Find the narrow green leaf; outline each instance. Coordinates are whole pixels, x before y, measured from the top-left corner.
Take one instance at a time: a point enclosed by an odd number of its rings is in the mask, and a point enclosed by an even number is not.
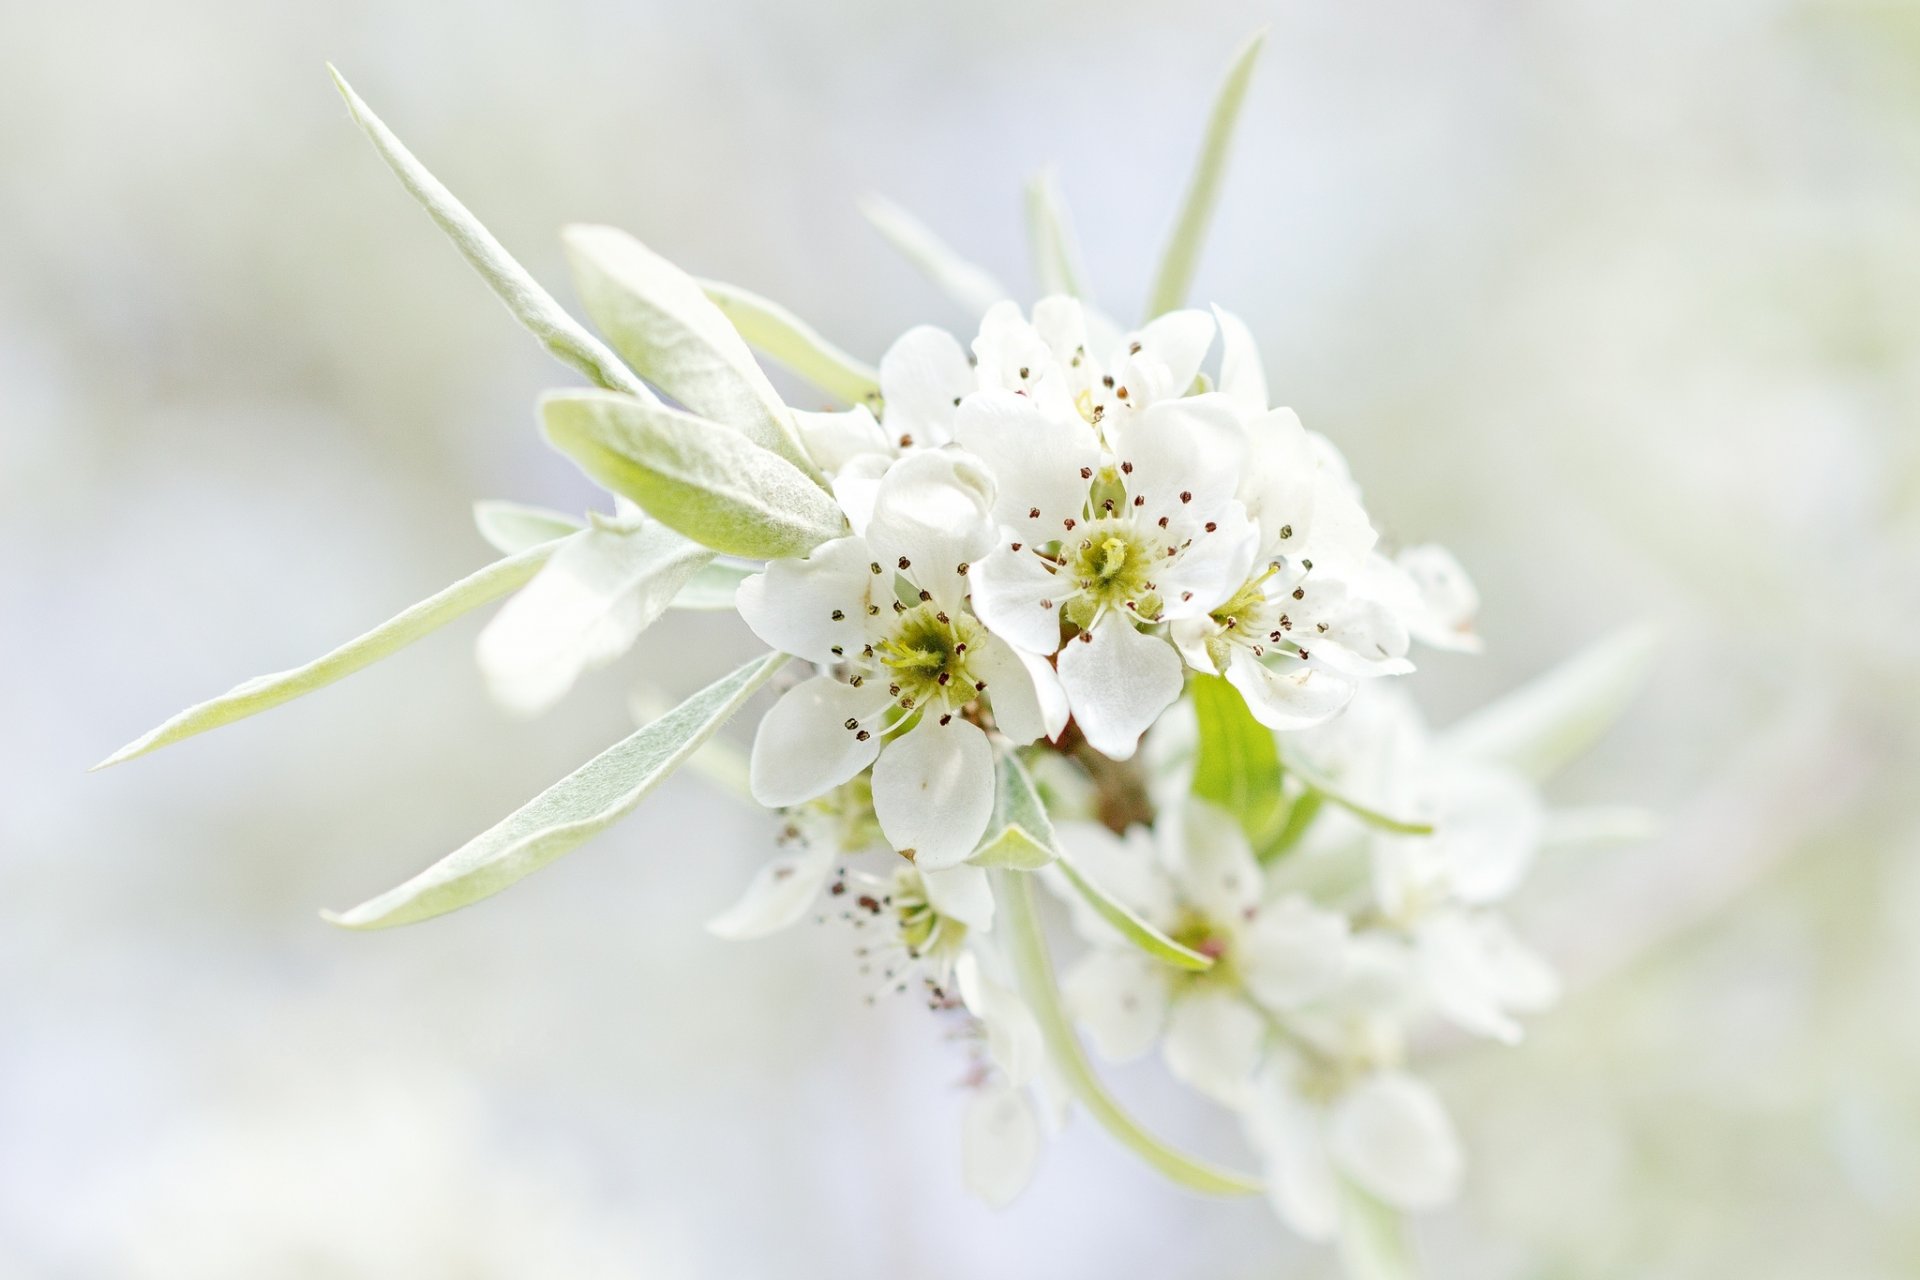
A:
[[[1182,307],[1188,299],[1200,254],[1218,197],[1230,145],[1252,73],[1267,34],[1263,28],[1247,39],[1237,51],[1215,99],[1204,140],[1179,213],[1149,295],[1146,320]]]
[[[716,551],[745,558],[801,557],[819,544],[848,532],[843,514],[831,498],[790,463],[738,433],[690,414],[603,391],[553,392],[542,401],[541,414],[548,439],[596,481],[631,500],[667,526]]]
[[[503,500],[479,500],[472,505],[475,524],[483,539],[500,552],[510,555],[547,541],[579,531],[584,525],[581,521],[557,511]]]
[[[1182,1153],[1151,1135],[1132,1118],[1108,1092],[1091,1065],[1065,1011],[1032,893],[1032,876],[1005,870],[996,873],[997,896],[1006,921],[1010,958],[1020,990],[1039,1025],[1049,1055],[1062,1081],[1099,1124],[1129,1149],[1175,1183],[1204,1193],[1227,1196],[1260,1194],[1262,1187],[1258,1180]]]
[[[1072,886],[1103,920],[1120,932],[1126,940],[1149,956],[1184,970],[1202,972],[1213,967],[1213,959],[1175,942],[1110,895],[1092,880],[1061,851],[1057,851],[1056,864]]]
[[[1050,169],[1030,179],[1026,191],[1026,207],[1029,241],[1035,272],[1043,295],[1061,294],[1084,299],[1086,275],[1077,240],[1054,171]]]
[[[758,570],[750,566],[717,561],[699,569],[674,598],[671,608],[692,611],[729,611],[735,608],[735,600],[739,584]]]
[[[618,358],[565,311],[501,245],[481,223],[416,158],[358,96],[331,63],[328,68],[353,117],[395,174],[515,317],[560,360],[577,369],[601,386],[646,399],[652,394]]]
[[[1542,675],[1460,721],[1440,736],[1441,748],[1459,755],[1508,767],[1537,782],[1550,777],[1583,753],[1616,721],[1643,684],[1657,648],[1658,633],[1652,626],[1638,625],[1616,631]]]
[[[812,477],[817,474],[802,447],[788,410],[734,327],[703,291],[698,281],[623,231],[605,226],[574,225],[562,232],[577,287],[590,315],[620,353],[640,375],[694,413],[732,427],[754,443],[777,454]]]
[[[786,655],[771,653],[752,660],[560,780],[498,824],[405,883],[344,913],[325,913],[329,922],[355,929],[385,928],[431,918],[487,898],[573,849],[630,813],[657,785],[706,742],[786,660]]]
[[[320,658],[298,668],[251,679],[218,697],[185,710],[94,766],[95,770],[115,765],[186,738],[269,709],[327,685],[388,656],[465,613],[512,592],[529,581],[560,545],[558,541],[544,543],[489,565]]]
[[[1214,675],[1196,675],[1189,683],[1198,726],[1197,750],[1191,792],[1234,816],[1257,850],[1265,842],[1279,817],[1282,800],[1282,770],[1274,733],[1253,718],[1242,695],[1223,678]]]
[[[1430,835],[1434,829],[1430,823],[1394,817],[1347,794],[1335,783],[1323,775],[1310,763],[1296,753],[1282,750],[1283,767],[1298,782],[1330,803],[1345,810],[1368,825],[1390,833],[1410,835]]]
[[[967,861],[983,867],[1002,867],[1024,871],[1036,870],[1055,861],[1059,856],[1055,833],[1042,801],[1026,768],[1010,750],[998,759],[994,813],[987,827],[988,837]]]
[[[1287,809],[1283,823],[1267,842],[1257,850],[1261,862],[1269,862],[1282,857],[1296,846],[1321,810],[1325,802],[1324,793],[1307,789],[1300,793]]]
[[[976,320],[997,302],[1012,296],[992,275],[962,258],[918,219],[885,198],[870,194],[859,203],[862,213],[887,241],[970,317]]]
[[[877,410],[881,404],[877,370],[842,350],[789,310],[772,301],[741,288],[716,281],[700,281],[701,288],[751,348],[778,363],[816,387],[850,404],[865,404]]]
[[[1408,1243],[1402,1215],[1343,1178],[1340,1187],[1339,1224],[1339,1252],[1349,1280],[1413,1280],[1418,1270]]]

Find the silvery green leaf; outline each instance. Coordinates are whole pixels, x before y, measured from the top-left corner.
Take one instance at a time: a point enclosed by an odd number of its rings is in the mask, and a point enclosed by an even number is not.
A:
[[[511,257],[489,231],[420,163],[350,87],[336,68],[328,67],[352,115],[398,178],[507,307],[554,355],[602,386],[649,399],[652,394],[608,348],[576,321]]]
[[[739,584],[758,570],[750,566],[716,561],[699,569],[673,599],[671,608],[692,611],[726,611],[734,609]]]
[[[544,542],[576,532],[584,526],[580,521],[557,511],[503,500],[480,500],[473,504],[474,523],[484,540],[504,554],[513,554]]]
[[[716,733],[686,760],[684,767],[745,803],[754,804],[750,786],[750,758],[744,749]],[[672,705],[671,699],[661,690],[647,683],[639,683],[630,690],[627,702],[629,713],[637,724],[649,723],[668,711]]]
[[[1252,74],[1267,33],[1261,29],[1248,38],[1237,52],[1215,98],[1202,148],[1149,295],[1146,318],[1151,318],[1185,306],[1219,193],[1231,140]]]
[[[431,918],[487,898],[573,849],[630,813],[657,785],[706,742],[786,660],[785,655],[771,653],[750,661],[554,784],[498,824],[405,883],[346,912],[325,916],[333,923],[356,929],[384,928]]]
[[[1010,296],[1004,287],[987,272],[965,260],[921,222],[884,197],[869,194],[860,203],[862,213],[888,242],[973,319],[981,317],[992,305]]]
[[[1217,806],[1235,818],[1257,849],[1274,828],[1283,797],[1281,764],[1274,733],[1252,717],[1240,692],[1218,675],[1196,675],[1188,684],[1198,728],[1197,750],[1191,787],[1194,795]]]
[[[1657,632],[1644,624],[1617,631],[1545,673],[1458,722],[1439,737],[1444,750],[1473,759],[1506,766],[1538,782],[1551,776],[1581,754],[1616,720],[1643,683],[1656,648]]]
[[[1061,294],[1084,299],[1086,273],[1075,234],[1053,170],[1049,169],[1031,179],[1026,190],[1026,208],[1029,240],[1036,276],[1043,296]]]
[[[1109,1093],[1090,1063],[1066,1013],[1047,948],[1029,874],[1003,870],[996,873],[996,896],[1004,914],[1008,954],[1020,991],[1039,1026],[1048,1056],[1061,1082],[1097,1122],[1126,1147],[1175,1183],[1204,1193],[1229,1196],[1259,1194],[1263,1188],[1257,1180],[1185,1154],[1149,1134]]]
[[[815,473],[798,439],[788,411],[740,335],[695,279],[623,231],[605,226],[574,225],[565,229],[562,237],[578,289],[590,315],[620,353],[640,375],[694,413],[727,425],[811,475]]]
[[[996,766],[996,791],[993,815],[987,826],[987,837],[968,861],[984,867],[1003,867],[1024,871],[1035,870],[1054,862],[1059,856],[1054,831],[1044,805],[1027,770],[1011,751],[1002,752]]]
[[[95,770],[117,764],[186,738],[269,709],[327,685],[388,656],[465,613],[512,592],[528,582],[561,544],[549,541],[489,565],[320,658],[298,668],[250,679],[217,698],[185,710],[94,766]]]
[[[752,558],[798,557],[848,530],[843,514],[831,498],[793,465],[738,433],[690,414],[603,391],[553,392],[542,401],[541,414],[548,439],[599,483],[632,500],[658,521],[718,552]]]
[[[712,552],[651,520],[632,529],[592,527],[569,538],[527,586],[508,601],[480,634],[476,650],[478,663],[494,698],[504,707],[524,715],[538,714],[556,703],[584,672],[599,668],[626,653],[643,630],[658,618],[690,578],[713,558]]]
[[[1406,1238],[1402,1215],[1346,1180],[1342,1180],[1340,1187],[1339,1224],[1339,1251],[1349,1280],[1413,1280],[1418,1271]]]
[[[1335,782],[1325,777],[1304,756],[1282,747],[1281,760],[1287,773],[1323,800],[1344,809],[1365,824],[1390,833],[1408,835],[1431,835],[1433,830],[1431,823],[1393,816],[1344,792]]]
[[[701,287],[750,347],[820,389],[850,404],[864,404],[877,409],[881,403],[877,370],[835,346],[804,321],[779,304],[739,287],[714,281],[701,281]]]
[[[1087,876],[1063,851],[1056,849],[1056,858],[1053,864],[1100,918],[1115,929],[1131,944],[1146,954],[1179,969],[1202,972],[1213,967],[1214,960],[1173,940],[1140,917]]]

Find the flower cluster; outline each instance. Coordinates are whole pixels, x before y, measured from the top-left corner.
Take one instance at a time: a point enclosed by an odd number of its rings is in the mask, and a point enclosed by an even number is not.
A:
[[[624,818],[683,763],[716,765],[779,816],[780,850],[710,928],[723,938],[760,938],[810,917],[844,923],[878,994],[910,991],[964,1031],[971,1096],[962,1142],[968,1185],[997,1205],[1028,1183],[1049,1131],[1081,1109],[1178,1182],[1221,1195],[1263,1192],[1299,1232],[1373,1254],[1398,1248],[1395,1214],[1445,1202],[1464,1163],[1447,1111],[1413,1068],[1436,1027],[1507,1042],[1556,995],[1555,978],[1498,914],[1540,846],[1596,825],[1553,821],[1535,786],[1617,711],[1647,648],[1638,635],[1616,640],[1436,736],[1425,729],[1403,687],[1413,647],[1475,651],[1475,589],[1450,554],[1431,544],[1385,550],[1338,448],[1273,401],[1249,328],[1230,312],[1181,306],[1256,41],[1235,62],[1144,323],[1128,333],[1084,299],[1064,209],[1044,182],[1033,193],[1044,296],[1027,311],[891,206],[874,206],[875,221],[979,317],[971,341],[916,327],[869,368],[765,298],[690,277],[620,231],[578,226],[565,236],[579,291],[606,343],[569,317],[341,82],[349,107],[389,164],[523,323],[596,387],[553,392],[540,405],[546,438],[612,494],[614,510],[585,519],[513,503],[480,503],[478,525],[504,557],[310,664],[254,680],[179,714],[107,759],[115,764],[323,687],[480,605],[511,596],[482,634],[476,656],[496,698],[522,713],[549,707],[671,609],[732,610],[769,650],[658,716],[409,881],[329,919],[360,930],[420,921],[489,897]],[[1112,1060],[1158,1051],[1175,1077],[1238,1114],[1263,1170],[1257,1178],[1199,1162],[1153,1136],[1106,1093],[1079,1034]],[[819,412],[790,408],[755,359],[757,349],[850,408]],[[1065,900],[1080,952],[1058,982],[1035,884]],[[782,685],[737,767],[715,733],[778,676]]]

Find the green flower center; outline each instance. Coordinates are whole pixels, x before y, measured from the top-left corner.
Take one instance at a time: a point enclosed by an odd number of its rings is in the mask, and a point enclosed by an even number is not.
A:
[[[934,603],[926,601],[899,614],[891,635],[875,647],[875,654],[887,672],[891,690],[901,705],[910,709],[940,699],[955,707],[974,699],[977,682],[969,676],[968,656],[983,638],[976,624],[965,614],[950,614]]]
[[[1080,592],[1065,609],[1068,620],[1085,630],[1107,609],[1125,610],[1146,623],[1159,619],[1162,604],[1152,577],[1155,565],[1165,559],[1165,549],[1147,540],[1129,521],[1108,518],[1090,522],[1076,531],[1062,544],[1064,577]]]

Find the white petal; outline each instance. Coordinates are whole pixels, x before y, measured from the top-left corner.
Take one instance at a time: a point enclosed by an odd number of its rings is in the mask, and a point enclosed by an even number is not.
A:
[[[1416,930],[1416,951],[1431,998],[1440,1013],[1464,1029],[1508,1043],[1518,1043],[1523,1032],[1509,1011],[1532,1012],[1547,1008],[1558,996],[1558,981],[1544,961],[1515,937],[1504,921],[1493,915],[1447,911],[1430,915]]]
[[[990,1056],[1010,1084],[1019,1087],[1032,1082],[1045,1059],[1040,1028],[1028,1006],[1012,988],[986,971],[979,953],[970,949],[956,961],[955,976],[964,1005],[986,1028]]]
[[[1066,856],[1103,891],[1154,926],[1170,926],[1179,909],[1174,890],[1154,834],[1141,824],[1130,827],[1124,837],[1095,822],[1065,820],[1055,823],[1056,838]],[[1087,905],[1077,892],[1067,894],[1076,929],[1089,941],[1123,944],[1122,936]]]
[[[921,880],[930,906],[939,915],[952,918],[971,929],[985,932],[992,927],[995,904],[987,872],[982,868],[963,863],[949,868],[921,870]]]
[[[824,841],[776,858],[760,870],[735,906],[708,921],[706,928],[715,935],[732,941],[762,937],[785,928],[798,921],[816,901],[834,865],[836,850],[832,844]]]
[[[864,535],[871,518],[880,480],[895,460],[892,454],[865,454],[852,459],[832,477],[831,486],[836,502],[840,505],[856,535]]]
[[[1408,1210],[1433,1209],[1453,1198],[1458,1191],[1464,1160],[1456,1132],[1439,1099],[1427,1084],[1398,1071],[1382,1071],[1357,1084],[1333,1104],[1328,1122],[1328,1147],[1336,1165],[1361,1187],[1393,1207]]]
[[[875,455],[890,459],[895,451],[870,409],[862,404],[844,412],[814,412],[795,409],[790,411],[808,456],[825,474],[834,475],[858,458]]]
[[[876,580],[870,569],[872,555],[863,538],[847,537],[824,543],[804,559],[771,561],[763,572],[744,579],[736,591],[736,609],[755,634],[770,646],[822,665],[838,661],[837,649],[858,654],[864,642],[867,603]]]
[[[1004,391],[985,391],[964,401],[954,424],[957,444],[981,458],[998,482],[994,514],[1009,537],[1035,545],[1064,536],[1064,520],[1083,516],[1090,480],[1081,473],[1099,468],[1099,445],[1094,432],[1078,416],[1050,413],[1033,399]]]
[[[1431,647],[1458,652],[1480,652],[1483,644],[1474,629],[1480,601],[1470,578],[1454,556],[1442,546],[1427,544],[1403,549],[1391,563],[1376,555],[1370,562],[1369,594],[1388,601],[1399,611],[1414,638]]]
[[[957,605],[965,592],[965,578],[959,568],[986,556],[996,537],[990,514],[993,481],[976,459],[953,449],[911,452],[894,463],[880,481],[865,536],[875,560],[888,570],[897,570],[944,605]]]
[[[1171,977],[1164,965],[1125,945],[1118,947],[1095,947],[1067,972],[1062,989],[1069,1015],[1086,1031],[1103,1058],[1117,1063],[1132,1060],[1150,1049],[1166,1025]]]
[[[1140,736],[1179,695],[1183,686],[1182,662],[1171,644],[1162,638],[1141,633],[1125,618],[1110,616],[1083,637],[1068,644],[1058,660],[1058,671],[1075,719],[1091,746],[1114,760],[1129,759],[1136,750]]]
[[[1029,1183],[1039,1154],[1041,1139],[1039,1121],[1024,1090],[991,1085],[977,1093],[969,1103],[963,1120],[962,1139],[963,1176],[968,1190],[996,1209],[1011,1203]]]
[[[1265,1018],[1241,996],[1220,988],[1199,986],[1174,1001],[1163,1046],[1164,1058],[1174,1075],[1216,1101],[1233,1108],[1244,1107],[1250,1101],[1253,1080],[1263,1053],[1267,1030]]]
[[[956,717],[943,727],[930,713],[917,726],[889,744],[875,764],[872,777],[874,807],[882,830],[895,850],[908,853],[923,870],[950,867],[965,860],[977,847],[991,815],[994,797],[994,770],[991,747],[980,728]]]
[[[979,384],[963,346],[952,335],[931,326],[919,326],[902,335],[882,357],[879,374],[884,406],[884,426],[888,439],[897,443],[903,436],[920,446],[937,445],[949,441],[955,406]]]
[[[1341,579],[1353,577],[1360,573],[1378,537],[1351,484],[1342,477],[1332,474],[1324,466],[1317,472],[1314,483],[1310,527],[1304,530],[1296,529],[1297,546],[1290,548],[1289,554],[1311,560],[1316,574]]]
[[[1076,355],[1082,355],[1088,343],[1088,335],[1085,310],[1077,298],[1055,295],[1038,300],[1032,310],[1032,324],[1034,330],[1046,344],[1054,362],[1061,365],[1069,365]]]
[[[479,636],[475,654],[493,696],[502,706],[522,714],[536,714],[555,704],[584,672],[601,667],[626,653],[640,633],[665,611],[675,594],[711,556],[675,532],[651,521],[631,529],[592,527],[568,537],[534,579],[503,606]]]
[[[1175,821],[1161,824],[1171,828],[1160,841],[1164,857],[1181,899],[1208,919],[1225,924],[1237,922],[1259,902],[1264,880],[1241,825],[1219,807],[1195,800],[1187,804]]]
[[[1128,403],[1139,405],[1185,395],[1199,371],[1214,334],[1214,319],[1205,310],[1189,309],[1163,313],[1129,338],[1128,349],[1116,356],[1111,365],[1117,379],[1129,386]]]
[[[973,609],[988,628],[1015,646],[1029,653],[1044,655],[1054,653],[1060,646],[1059,595],[1072,585],[1057,577],[1037,555],[1025,550],[1016,552],[1003,544],[971,568]]]
[[[1268,407],[1268,386],[1256,344],[1245,323],[1235,314],[1216,306],[1212,309],[1219,325],[1222,342],[1222,354],[1219,390],[1246,414],[1264,413]]]
[[[1128,501],[1143,500],[1132,507],[1137,518],[1155,522],[1163,515],[1195,525],[1217,518],[1237,491],[1244,462],[1245,438],[1235,411],[1225,397],[1214,394],[1156,404],[1141,414],[1123,418],[1107,428],[1107,442],[1125,474]]]
[[[967,655],[969,671],[985,682],[997,730],[1018,745],[1031,742],[1042,736],[1057,737],[1067,718],[1065,696],[1051,667],[1041,658],[1022,655],[1000,638],[990,635]]]
[[[884,688],[871,684],[860,690],[821,675],[805,681],[786,692],[764,716],[757,731],[750,760],[750,788],[756,801],[769,807],[783,807],[811,799],[848,780],[873,762],[882,740],[876,725],[864,742],[844,726],[847,720],[865,720],[889,703]]]
[[[1324,997],[1340,985],[1347,973],[1348,922],[1345,916],[1315,906],[1302,897],[1290,897],[1264,905],[1235,941],[1236,957],[1245,984],[1252,996],[1272,1011],[1284,1012]]]
[[[1213,522],[1214,530],[1203,530],[1158,572],[1156,579],[1164,605],[1163,617],[1175,620],[1203,616],[1233,596],[1248,578],[1259,549],[1259,530],[1246,516],[1237,500],[1226,503]]]
[[[1292,1064],[1284,1060],[1269,1064],[1258,1077],[1248,1115],[1250,1135],[1264,1157],[1268,1195],[1279,1215],[1299,1234],[1310,1241],[1332,1240],[1338,1225],[1339,1188],[1326,1148],[1324,1113],[1320,1107],[1301,1097],[1293,1086]]]
[[[1243,646],[1235,646],[1225,676],[1246,700],[1250,713],[1262,724],[1279,731],[1303,729],[1322,723],[1337,715],[1352,698],[1356,687],[1353,679],[1291,659],[1275,658],[1275,662],[1289,662],[1289,667],[1279,671],[1265,665]]]
[[[1484,904],[1502,900],[1516,888],[1531,866],[1546,831],[1546,812],[1537,792],[1521,778],[1494,768],[1463,766],[1445,768],[1436,783],[1444,789],[1443,805],[1433,840],[1439,860],[1444,864],[1451,888],[1465,903]]]

